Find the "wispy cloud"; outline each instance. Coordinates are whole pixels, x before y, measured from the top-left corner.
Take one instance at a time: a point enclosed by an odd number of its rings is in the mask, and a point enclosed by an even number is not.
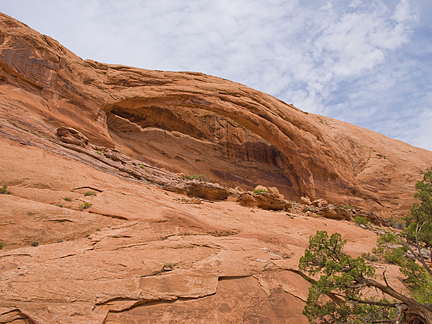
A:
[[[302,109],[341,119],[432,150],[431,123],[432,35],[429,20],[432,10],[428,0],[311,0],[307,1],[257,0],[198,0],[180,1],[172,0],[146,1],[142,0],[116,1],[108,0],[44,1],[16,0],[2,3],[4,12],[21,20],[43,33],[51,35],[80,56],[110,63],[118,63],[151,69],[199,71],[233,80],[271,94]]]

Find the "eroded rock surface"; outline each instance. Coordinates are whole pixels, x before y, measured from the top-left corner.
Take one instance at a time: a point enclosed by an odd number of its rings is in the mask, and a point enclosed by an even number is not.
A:
[[[127,156],[167,170],[192,175],[201,174],[227,187],[241,187],[250,191],[259,184],[268,187],[276,187],[285,199],[299,201],[302,196],[315,200],[326,199],[330,204],[362,207],[386,217],[405,213],[412,204],[413,185],[432,164],[432,153],[340,121],[304,112],[291,105],[237,83],[199,73],[151,71],[118,65],[112,65],[81,59],[52,39],[5,15],[1,15],[0,74],[0,91],[1,135],[24,142],[28,133],[38,135],[42,143],[45,139],[58,140],[54,130],[61,126],[67,126],[78,131],[96,145],[122,150]],[[81,141],[73,136],[66,136],[62,140]],[[48,149],[50,144],[40,143]]]
[[[371,231],[360,229],[351,222],[308,217],[293,205],[289,213],[244,207],[234,200],[214,202],[203,200],[198,204],[185,195],[99,171],[90,166],[31,145],[25,145],[0,137],[0,164],[4,167],[0,177],[0,183],[8,184],[11,195],[0,195],[0,237],[5,246],[0,251],[0,323],[189,323],[193,322],[224,323],[244,322],[281,323],[308,323],[302,312],[310,284],[296,273],[298,261],[308,243],[309,236],[322,229],[341,232],[348,241],[347,251],[356,256],[372,250],[376,243],[376,235]]]
[[[296,273],[298,261],[308,243],[308,238],[319,230],[341,233],[347,241],[347,252],[355,256],[370,252],[377,242],[375,233],[355,226],[351,220],[356,213],[380,224],[382,217],[403,214],[411,207],[415,183],[432,164],[432,153],[348,124],[302,111],[270,96],[236,83],[199,73],[151,71],[81,59],[52,39],[5,15],[0,14],[0,185],[7,185],[11,194],[0,195],[0,239],[4,245],[0,252],[0,323],[254,323],[307,323],[302,311],[310,285]],[[393,287],[400,287],[398,270],[392,265],[386,267],[386,276]],[[260,184],[269,192],[250,192]],[[300,204],[301,197],[308,197],[306,204]],[[212,181],[204,181],[198,175],[204,175]]]

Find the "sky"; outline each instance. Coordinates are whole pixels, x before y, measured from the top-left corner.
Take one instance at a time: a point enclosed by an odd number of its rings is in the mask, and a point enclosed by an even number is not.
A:
[[[147,69],[200,72],[235,81],[272,95],[303,110],[348,122],[425,149],[432,150],[432,0],[195,0],[70,0],[66,1],[48,0],[0,0],[0,11],[23,22],[39,32],[53,37],[80,57],[107,63],[128,65]]]

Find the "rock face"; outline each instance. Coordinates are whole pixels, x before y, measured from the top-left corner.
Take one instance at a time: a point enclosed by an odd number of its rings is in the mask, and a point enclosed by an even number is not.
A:
[[[301,314],[307,298],[309,283],[296,273],[298,261],[308,243],[308,238],[319,230],[338,231],[348,240],[347,251],[355,256],[370,252],[376,244],[376,235],[371,231],[360,229],[352,222],[306,217],[292,208],[291,213],[243,207],[234,201],[213,202],[201,199],[199,203],[182,194],[167,191],[159,187],[112,175],[88,165],[32,145],[25,145],[0,136],[0,164],[2,168],[0,184],[7,184],[11,194],[0,194],[0,239],[4,245],[0,252],[0,323],[26,324],[41,323],[110,323],[278,323],[307,324],[307,319]],[[391,276],[391,265],[385,274],[392,285],[398,276]],[[88,155],[74,151],[83,159]]]
[[[355,256],[371,251],[376,243],[376,235],[349,222],[355,213],[377,223],[384,217],[404,214],[413,203],[414,185],[432,165],[432,153],[343,122],[303,112],[268,95],[229,81],[199,73],[151,71],[81,59],[52,39],[5,15],[0,15],[0,186],[7,185],[10,194],[0,194],[0,239],[4,246],[0,251],[0,323],[307,323],[302,311],[309,284],[296,273],[298,261],[308,243],[308,237],[323,229],[340,233],[348,240],[347,252]],[[398,287],[398,272],[388,265],[386,275],[392,286]],[[251,190],[258,186],[268,189],[254,194],[240,189]],[[302,196],[307,206],[288,201],[300,201]],[[335,219],[313,218],[321,215]]]
[[[78,130],[96,144],[119,148],[130,156],[176,172],[191,174],[202,174],[226,186],[252,189],[259,184],[269,187],[275,187],[288,199],[299,200],[301,196],[308,196],[313,200],[322,198],[333,204],[359,206],[387,215],[396,209],[405,212],[412,203],[413,185],[432,164],[432,153],[340,121],[304,112],[268,95],[226,80],[198,73],[152,71],[117,65],[110,65],[81,59],[49,37],[38,33],[21,23],[5,15],[1,15],[0,75],[2,102],[0,107],[3,117],[1,124],[11,123],[23,130],[51,138],[53,133],[50,128],[65,125]]]

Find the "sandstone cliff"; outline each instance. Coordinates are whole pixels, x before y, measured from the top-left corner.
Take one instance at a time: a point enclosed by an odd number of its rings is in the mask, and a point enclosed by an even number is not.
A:
[[[49,37],[39,34],[25,25],[7,16],[1,15],[0,59],[2,94],[2,122],[18,122],[21,130],[35,132],[48,138],[54,136],[50,128],[63,125],[74,126],[96,143],[119,148],[132,157],[150,161],[173,171],[191,174],[204,174],[209,178],[228,186],[250,189],[259,184],[275,186],[289,199],[299,200],[300,196],[305,195],[313,199],[324,198],[334,203],[365,207],[386,215],[398,208],[405,212],[412,202],[412,186],[432,164],[432,153],[343,122],[305,112],[265,94],[236,83],[199,73],[152,71],[117,65],[110,65],[81,59]]]
[[[0,239],[5,245],[0,251],[0,322],[27,323],[186,323],[190,322],[229,323],[251,322],[280,323],[307,323],[301,313],[307,294],[308,283],[295,273],[298,260],[307,244],[307,238],[319,229],[341,232],[348,241],[348,251],[355,255],[370,251],[376,243],[376,235],[349,222],[312,218],[298,210],[287,213],[242,207],[233,201],[221,202],[187,198],[182,192],[219,200],[239,194],[233,188],[253,189],[258,184],[276,188],[289,200],[300,201],[300,197],[322,198],[333,204],[353,206],[375,211],[381,216],[404,215],[413,201],[414,185],[432,165],[432,153],[337,120],[303,112],[268,95],[230,81],[198,73],[151,71],[81,59],[52,39],[5,15],[0,14],[0,185],[8,185],[11,195],[0,195]],[[192,175],[202,174],[220,184],[182,181],[174,172]],[[387,273],[397,287],[397,272],[390,266]]]

